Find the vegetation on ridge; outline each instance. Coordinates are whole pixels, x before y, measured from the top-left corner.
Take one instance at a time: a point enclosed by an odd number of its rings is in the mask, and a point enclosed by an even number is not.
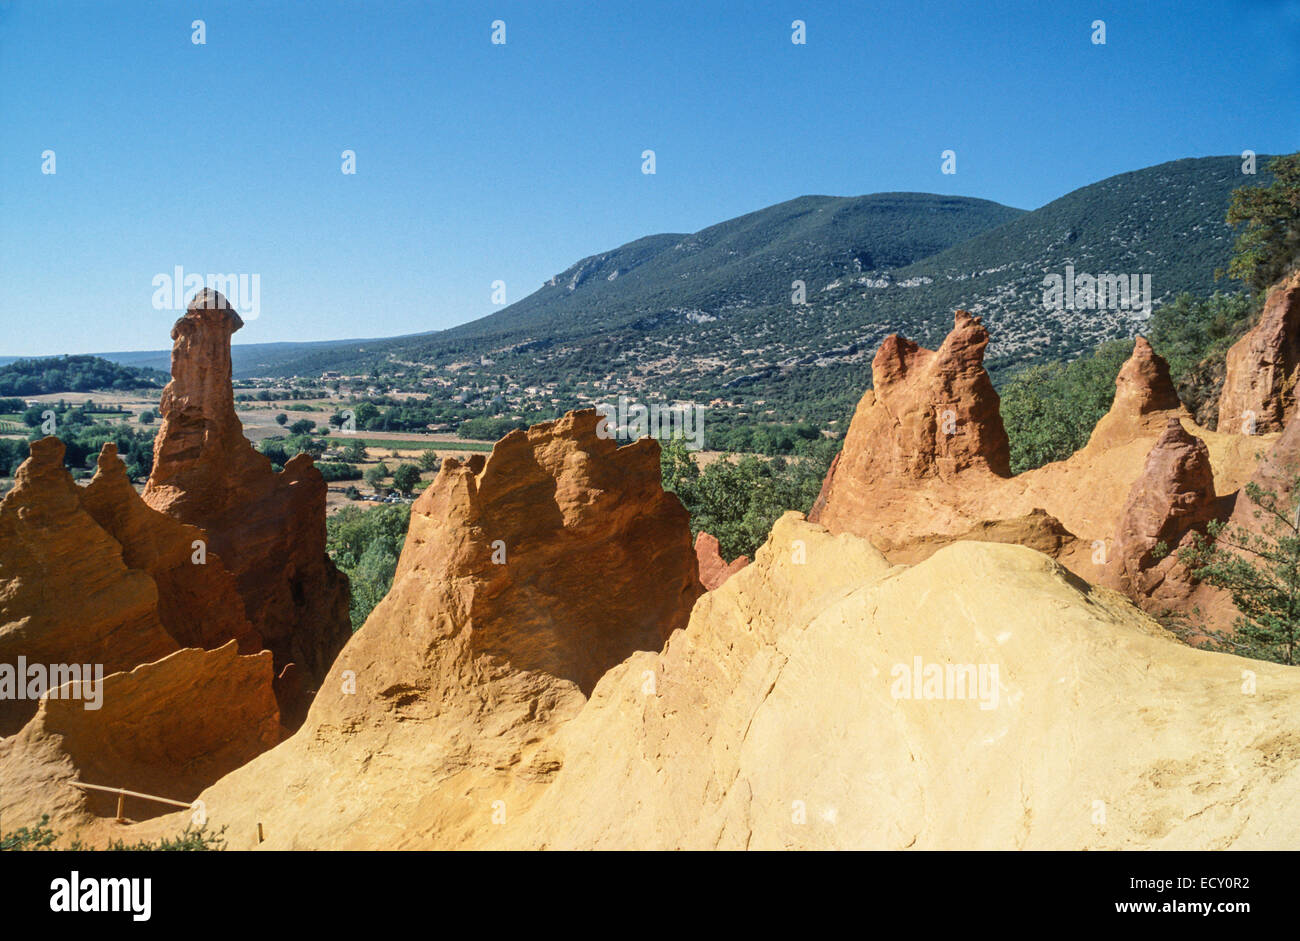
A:
[[[124,366],[99,357],[88,355],[68,355],[59,357],[19,359],[0,367],[0,396],[17,396],[113,389],[120,391],[148,388],[162,388],[168,378],[166,374],[152,369]]]

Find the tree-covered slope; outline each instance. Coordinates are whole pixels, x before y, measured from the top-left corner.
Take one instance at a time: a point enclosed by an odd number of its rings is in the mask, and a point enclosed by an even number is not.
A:
[[[73,355],[47,358],[17,359],[0,367],[0,396],[18,396],[70,392],[84,392],[98,390],[126,390],[146,388],[161,388],[167,381],[167,375],[154,370],[125,366],[92,355]]]
[[[923,194],[882,194],[855,198],[803,197],[724,222],[692,235],[655,235],[582,260],[522,300],[488,317],[438,333],[342,345],[276,363],[271,374],[319,375],[322,370],[437,376],[461,389],[543,386],[562,397],[580,387],[592,394],[691,399],[754,418],[821,421],[845,416],[870,379],[869,363],[884,336],[896,331],[931,346],[943,339],[959,306],[985,316],[993,337],[988,360],[996,377],[1031,362],[1070,359],[1106,340],[1130,337],[1145,326],[1144,309],[1054,309],[1043,305],[1044,276],[1079,274],[1149,277],[1153,309],[1186,291],[1202,296],[1214,290],[1213,272],[1228,262],[1233,234],[1223,220],[1233,188],[1266,181],[1267,173],[1245,177],[1236,156],[1179,160],[1101,180],[1027,213],[988,202]],[[806,304],[792,302],[794,281],[806,285]]]

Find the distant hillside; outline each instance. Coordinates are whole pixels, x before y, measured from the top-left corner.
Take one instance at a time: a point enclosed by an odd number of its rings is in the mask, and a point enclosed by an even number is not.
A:
[[[293,374],[280,372],[284,365],[302,362],[321,352],[343,347],[350,351],[349,355],[354,355],[358,345],[380,341],[358,339],[329,341],[232,344],[232,367],[235,378]],[[150,351],[130,351],[97,353],[93,355],[124,365],[151,369],[169,373],[171,350],[166,349]],[[389,338],[388,343],[395,339],[411,339],[429,335],[421,334],[405,338]]]
[[[1108,338],[1131,337],[1145,325],[1143,310],[1048,310],[1043,305],[1043,277],[1067,273],[1150,275],[1153,309],[1184,291],[1206,295],[1214,289],[1213,271],[1228,261],[1233,234],[1223,221],[1232,189],[1267,182],[1267,174],[1243,178],[1237,156],[1180,160],[1108,178],[1028,213],[980,200],[900,193],[850,198],[802,197],[687,235],[655,235],[582,260],[529,296],[491,316],[434,334],[342,345],[276,363],[269,373],[312,375],[326,369],[440,377],[461,388],[545,385],[562,399],[580,388],[592,393],[721,400],[743,415],[820,421],[846,415],[870,380],[869,362],[884,336],[896,331],[929,345],[940,342],[959,306],[983,315],[994,334],[988,358],[995,376],[1032,361],[1072,358]],[[791,304],[791,282],[806,282],[806,305]]]
[[[884,336],[895,331],[931,346],[943,339],[959,306],[983,315],[993,334],[987,362],[996,379],[1030,362],[1071,359],[1106,339],[1132,337],[1147,321],[1143,309],[1048,309],[1043,302],[1043,277],[1076,274],[1149,276],[1153,309],[1185,291],[1206,296],[1216,288],[1212,273],[1227,263],[1234,235],[1223,221],[1232,189],[1268,183],[1267,173],[1243,178],[1238,157],[1182,159],[1088,185],[1030,213],[977,199],[901,193],[854,197],[805,196],[712,226],[697,233],[652,235],[580,261],[554,277],[534,293],[497,313],[448,330],[386,339],[234,347],[236,376],[318,376],[325,371],[387,375],[464,393],[458,401],[511,402],[510,389],[539,389],[529,400],[554,409],[625,394],[651,401],[677,398],[714,403],[739,420],[823,421],[846,417],[870,380],[870,361]],[[792,303],[792,282],[805,284],[806,304]]]
[[[12,396],[116,390],[121,391],[160,388],[166,383],[168,376],[155,370],[121,365],[93,355],[74,355],[58,357],[25,359],[17,359],[0,366],[0,396]]]
[[[1086,273],[1151,274],[1154,308],[1186,291],[1199,296],[1239,287],[1232,282],[1214,281],[1215,269],[1226,267],[1234,235],[1223,220],[1232,190],[1242,186],[1267,184],[1269,176],[1242,177],[1238,156],[1180,160],[1112,177],[1075,191],[1013,221],[896,272],[897,279],[932,279],[904,309],[928,328],[922,334],[933,341],[950,329],[952,308],[963,307],[983,316],[993,335],[989,356],[998,366],[1016,360],[1069,358],[1107,339],[1130,338],[1145,325],[1146,315],[1138,311],[1048,310],[1042,305],[1044,275],[1065,273],[1065,265]],[[892,314],[900,305],[886,303],[883,308]],[[1260,156],[1260,167],[1271,158]]]
[[[281,373],[313,374],[329,368],[351,371],[391,362],[450,363],[458,357],[513,356],[525,363],[542,350],[544,361],[572,360],[573,364],[607,362],[627,330],[635,337],[696,330],[708,325],[748,320],[750,312],[789,313],[793,281],[805,282],[810,299],[820,286],[838,277],[909,264],[1022,215],[1024,211],[983,200],[925,194],[889,193],[858,197],[805,196],[739,217],[691,234],[656,234],[580,261],[519,302],[479,320],[434,334],[367,343],[365,349],[341,347],[281,364]]]

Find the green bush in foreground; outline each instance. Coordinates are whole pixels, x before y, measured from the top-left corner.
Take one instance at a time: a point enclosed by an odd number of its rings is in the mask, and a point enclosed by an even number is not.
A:
[[[225,826],[218,831],[209,831],[205,825],[197,828],[188,826],[175,837],[165,837],[155,841],[140,841],[128,843],[120,839],[111,841],[104,849],[108,851],[217,851],[226,849]],[[52,850],[60,835],[49,827],[49,815],[43,815],[40,822],[32,828],[24,827],[6,835],[0,835],[0,851],[33,851]],[[90,851],[97,848],[73,839],[65,849],[71,851]]]
[[[1237,525],[1212,521],[1207,536],[1195,535],[1193,544],[1178,551],[1178,557],[1196,578],[1229,592],[1239,612],[1232,634],[1214,636],[1218,647],[1240,655],[1291,665],[1300,664],[1300,473],[1290,480],[1290,495],[1283,497],[1252,482],[1245,484],[1245,497],[1254,505],[1253,516],[1263,522],[1261,533],[1254,533]]]

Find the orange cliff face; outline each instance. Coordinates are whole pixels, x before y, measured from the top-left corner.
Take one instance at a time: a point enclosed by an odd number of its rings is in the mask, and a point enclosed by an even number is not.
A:
[[[199,527],[184,524],[148,506],[134,490],[113,442],[103,445],[94,476],[89,485],[79,490],[83,507],[122,547],[123,559],[129,567],[148,572],[157,586],[159,617],[167,631],[181,646],[215,648],[235,639],[241,654],[253,654],[263,649],[261,638],[246,618],[234,578],[216,552],[207,549],[211,536]]]
[[[1225,379],[1219,403],[1218,421],[1220,430],[1239,431],[1249,434],[1281,431],[1296,412],[1296,384],[1300,376],[1300,269],[1277,284],[1268,294],[1259,322],[1229,349],[1226,358]]]
[[[1172,608],[1193,589],[1185,568],[1173,553],[1190,541],[1195,533],[1204,533],[1209,523],[1223,514],[1215,495],[1214,479],[1208,448],[1202,440],[1188,433],[1178,418],[1168,418],[1166,429],[1149,452],[1141,475],[1134,481],[1117,530],[1115,544],[1118,586],[1145,607],[1159,610]],[[1168,554],[1157,558],[1158,545],[1163,544]]]
[[[685,627],[694,603],[703,593],[684,506],[662,488],[658,443],[647,438],[623,446],[597,434],[597,412],[586,409],[503,437],[486,458],[445,459],[437,477],[413,504],[410,525],[391,589],[339,655],[298,733],[203,795],[214,825],[228,823],[241,840],[263,822],[268,847],[331,845],[341,848],[382,845],[395,848],[456,846],[497,812],[512,820],[553,777],[560,764],[549,743],[553,733],[580,710],[602,675],[637,651],[659,651],[671,633]],[[285,794],[312,794],[312,801],[285,800]]]
[[[848,521],[879,498],[861,493],[857,482],[868,480],[896,489],[920,481],[950,481],[968,475],[978,477],[1009,477],[1009,441],[999,413],[999,398],[981,364],[990,337],[978,317],[957,310],[954,328],[938,351],[929,351],[896,334],[886,337],[872,363],[873,389],[864,393],[854,416],[842,451],[809,518],[835,528],[838,520]]]
[[[347,579],[334,567],[325,550],[325,482],[307,454],[294,457],[280,473],[245,438],[234,405],[231,377],[230,338],[243,322],[218,292],[207,290],[199,293],[173,328],[172,379],[163,392],[160,410],[162,421],[155,441],[154,466],[143,496],[147,505],[184,523],[200,527],[210,535],[210,547],[233,573],[248,621],[274,655],[277,675],[291,663],[304,674],[305,684],[314,690],[350,634]],[[295,724],[307,706],[304,692],[281,704],[288,724]]]
[[[11,826],[30,826],[49,814],[57,829],[94,829],[97,817],[116,813],[111,800],[74,786],[73,782],[132,789],[184,801],[193,799],[203,787],[277,742],[280,736],[279,714],[272,688],[271,658],[244,617],[233,577],[214,553],[197,563],[192,546],[207,534],[148,508],[133,490],[111,443],[102,448],[97,475],[88,487],[78,487],[63,465],[64,443],[52,436],[32,443],[31,454],[18,470],[16,486],[0,502],[0,665],[24,689],[6,689],[0,701],[0,816]],[[135,819],[161,812],[160,804],[132,804],[127,815]]]
[[[63,465],[64,445],[58,438],[48,437],[31,443],[30,457],[17,470],[15,487],[0,502],[0,664],[17,665],[20,656],[30,663],[100,663],[108,674],[162,657],[180,648],[159,619],[157,588],[147,571],[128,565],[121,545],[95,521],[82,503],[80,491]],[[0,735],[12,734],[35,713],[36,702],[0,696]]]

